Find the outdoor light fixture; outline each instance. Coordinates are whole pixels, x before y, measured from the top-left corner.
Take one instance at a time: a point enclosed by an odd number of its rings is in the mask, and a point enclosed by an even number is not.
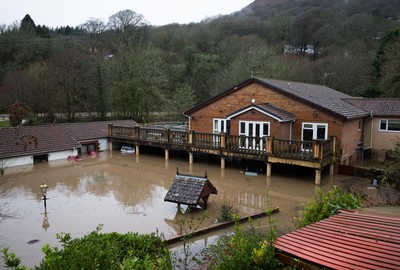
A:
[[[48,187],[46,183],[45,185],[44,181],[42,185],[40,185],[40,187],[43,197],[44,205],[46,209],[46,203],[47,197],[46,199],[47,193],[47,191]]]

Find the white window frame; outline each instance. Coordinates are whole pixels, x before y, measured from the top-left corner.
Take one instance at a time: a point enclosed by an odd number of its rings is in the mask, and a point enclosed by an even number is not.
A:
[[[213,134],[227,133],[227,120],[224,118],[213,118]]]
[[[393,132],[397,133],[400,132],[400,130],[390,130],[389,127],[389,122],[392,121],[400,122],[400,119],[380,119],[379,122],[379,131],[384,132]],[[385,122],[385,127],[383,130],[381,127],[383,122],[384,124]]]
[[[312,140],[316,140],[317,138],[317,134],[318,126],[325,126],[325,134],[324,139],[325,141],[328,137],[328,123],[323,123],[307,122],[303,122],[302,125],[301,140],[304,141],[303,134],[304,136],[304,134],[305,125],[312,125],[312,128],[305,128],[308,129],[312,129],[313,131],[313,136]]]

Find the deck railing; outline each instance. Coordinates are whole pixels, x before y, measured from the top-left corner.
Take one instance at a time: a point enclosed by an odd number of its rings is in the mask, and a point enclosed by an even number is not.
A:
[[[200,133],[192,131],[181,131],[166,129],[133,127],[124,127],[109,125],[109,137],[118,138],[132,141],[132,143],[145,144],[167,148],[190,149],[196,149],[196,151],[209,150],[219,150],[231,153],[236,153],[252,155],[267,155],[292,159],[311,160],[321,160],[327,158],[333,154],[333,148],[332,139],[307,141],[295,140],[279,139],[272,137],[260,137],[240,136],[224,134]]]

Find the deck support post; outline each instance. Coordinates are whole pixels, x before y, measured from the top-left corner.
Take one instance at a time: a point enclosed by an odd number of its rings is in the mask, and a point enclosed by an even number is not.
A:
[[[333,175],[334,173],[334,165],[332,162],[329,166],[329,175]]]
[[[112,149],[113,146],[111,145],[113,145],[111,140],[109,140],[108,147],[109,147],[109,151],[112,152],[113,148]]]
[[[189,152],[189,164],[193,164],[193,153],[191,152]]]
[[[225,157],[221,157],[221,169],[225,169]]]
[[[136,145],[135,150],[136,156],[139,156],[139,145]]]
[[[315,172],[315,183],[316,185],[320,185],[321,181],[321,174],[322,170],[316,169]]]
[[[165,160],[169,160],[169,150],[167,149],[165,149]]]
[[[272,164],[267,162],[266,165],[266,175],[267,177],[271,176],[272,166],[271,167]]]

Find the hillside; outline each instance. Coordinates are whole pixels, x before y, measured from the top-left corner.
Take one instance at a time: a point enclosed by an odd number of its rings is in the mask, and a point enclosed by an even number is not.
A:
[[[247,79],[252,76],[325,85],[353,96],[386,97],[400,97],[400,64],[400,18],[400,0],[257,0],[246,7],[230,15],[207,19],[203,22],[184,25],[176,24],[154,27],[140,21],[137,25],[123,25],[124,16],[138,15],[133,11],[124,11],[113,14],[122,20],[113,27],[99,19],[89,17],[86,24],[76,28],[64,27],[50,29],[43,25],[36,26],[33,18],[28,15],[21,21],[21,25],[4,28],[0,33],[0,112],[7,112],[16,101],[29,107],[33,116],[46,115],[46,121],[54,121],[55,113],[64,113],[69,121],[74,121],[78,111],[103,119],[110,110],[119,118],[133,118],[138,121],[151,121],[150,111],[163,111],[170,119],[182,118],[183,111]]]

